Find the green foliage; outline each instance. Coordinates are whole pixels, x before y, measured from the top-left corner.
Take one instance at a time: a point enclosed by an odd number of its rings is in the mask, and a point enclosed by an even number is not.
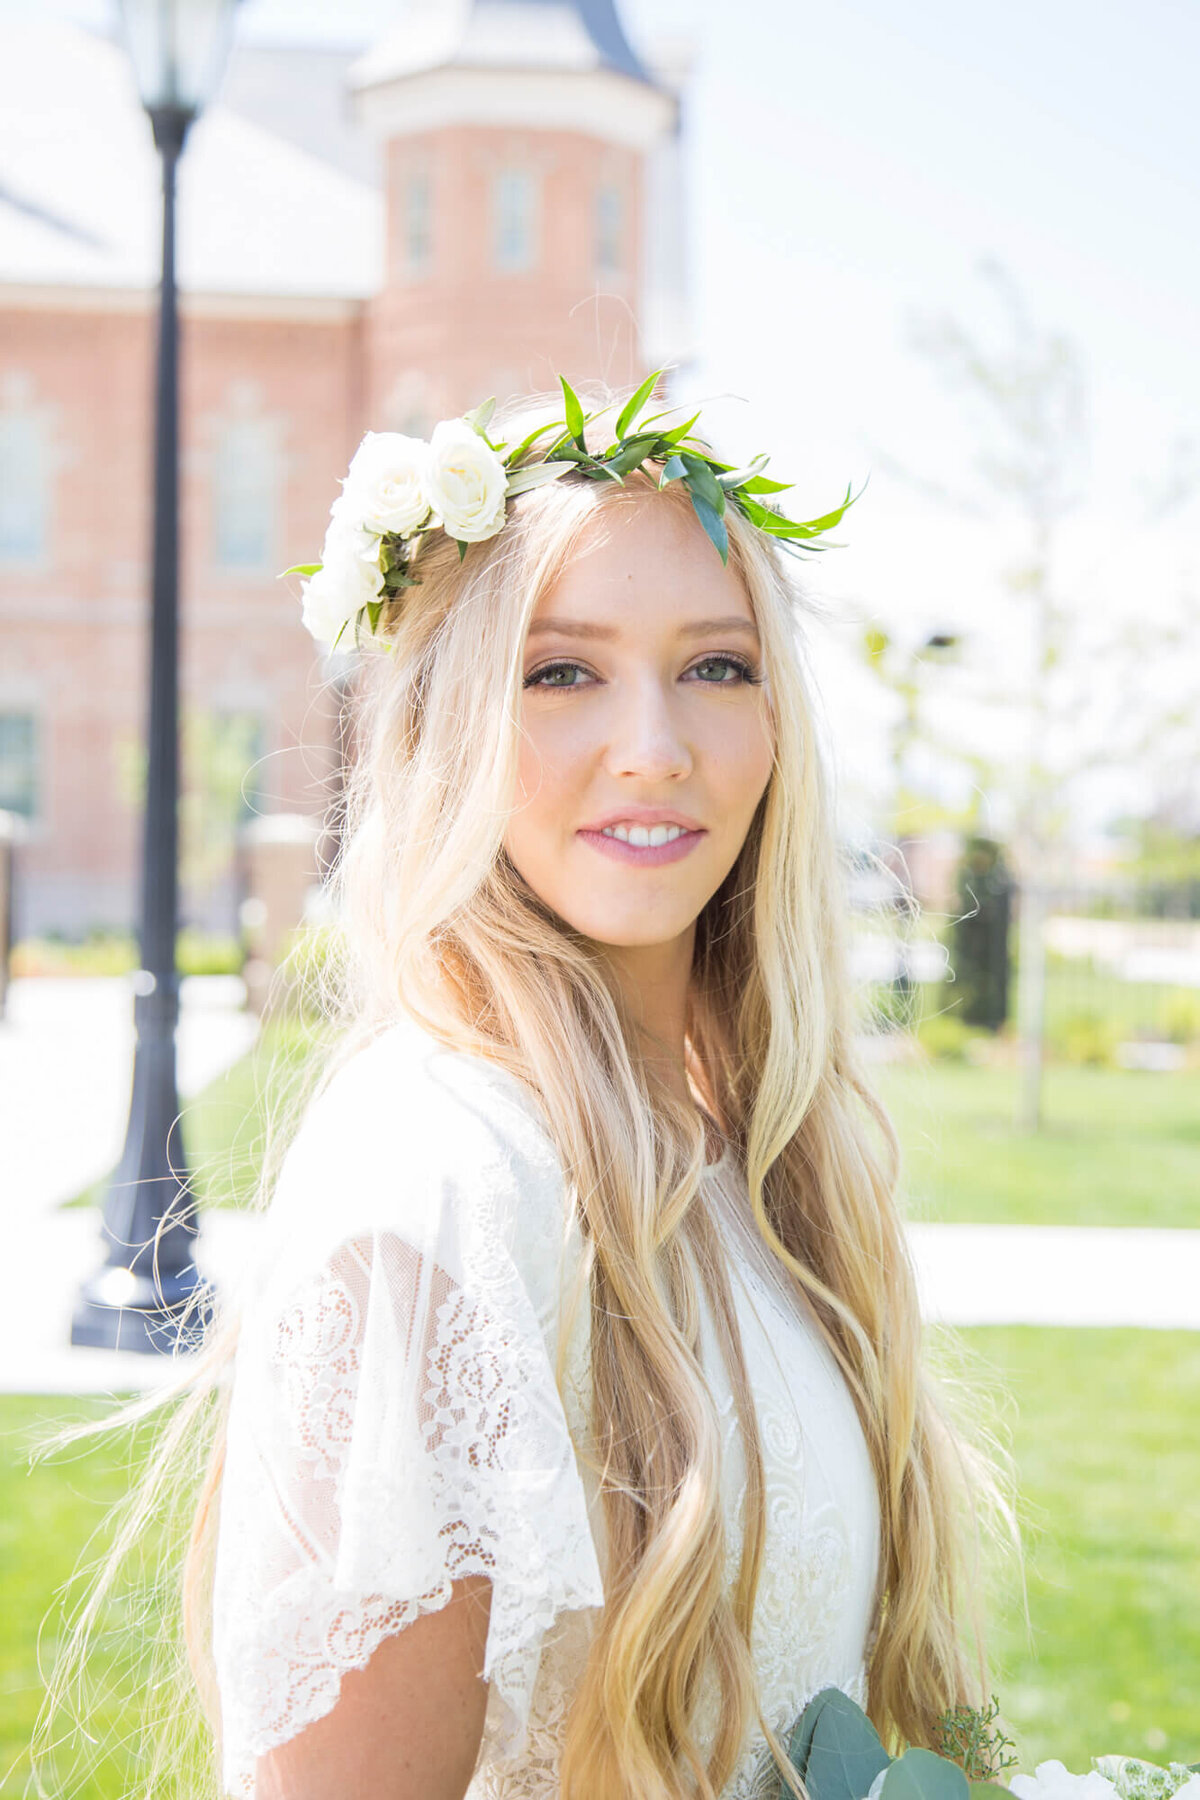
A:
[[[109,977],[124,975],[137,968],[139,958],[136,940],[130,934],[97,932],[77,944],[48,938],[21,939],[12,950],[12,973],[17,976],[54,976]],[[176,943],[177,965],[182,976],[239,974],[245,957],[239,940],[228,934],[202,932],[191,927],[180,930]]]
[[[1049,1037],[1050,1051],[1071,1065],[1099,1068],[1115,1068],[1119,1031],[1112,1021],[1093,1011],[1085,1011],[1068,1016],[1059,1023]]]
[[[958,1013],[938,1012],[925,1017],[918,1026],[916,1036],[923,1050],[935,1060],[962,1063],[968,1061],[970,1045],[978,1039],[980,1034],[969,1027]]]
[[[987,1708],[978,1709],[965,1705],[949,1709],[938,1723],[938,1752],[959,1764],[971,1782],[991,1782],[1007,1768],[1016,1767],[1017,1757],[1005,1754],[1015,1748],[999,1724],[999,1700],[993,1695]]]
[[[957,870],[957,915],[952,929],[951,962],[955,972],[955,986],[964,1023],[994,1031],[1005,1025],[1009,1015],[1010,941],[1013,884],[1000,843],[978,835],[966,838]]]

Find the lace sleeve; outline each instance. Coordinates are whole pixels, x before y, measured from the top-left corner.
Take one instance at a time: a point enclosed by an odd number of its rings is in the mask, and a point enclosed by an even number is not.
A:
[[[362,1667],[382,1640],[450,1599],[451,1582],[471,1574],[489,1578],[492,1594],[484,1673],[491,1685],[485,1741],[506,1758],[521,1753],[543,1635],[561,1611],[602,1605],[601,1579],[584,1493],[550,1358],[561,1266],[546,1254],[547,1165],[521,1161],[508,1131],[456,1113],[457,1133],[449,1149],[435,1111],[414,1154],[383,1181],[390,1197],[363,1209],[368,1219],[311,1260],[308,1198],[336,1170],[340,1185],[365,1179],[363,1138],[300,1139],[289,1161],[275,1268],[243,1323],[229,1421],[214,1597],[214,1635],[227,1792],[252,1795],[254,1759],[331,1710],[345,1671]],[[386,1160],[370,1171],[377,1194]]]

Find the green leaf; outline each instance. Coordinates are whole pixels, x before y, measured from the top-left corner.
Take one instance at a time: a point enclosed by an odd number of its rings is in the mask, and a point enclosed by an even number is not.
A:
[[[626,404],[619,415],[616,424],[616,434],[618,439],[624,438],[627,430],[637,419],[653,392],[664,371],[658,370],[648,377],[638,388]]]
[[[319,572],[323,566],[320,562],[306,565],[296,565],[282,572],[276,579],[282,579],[290,575],[299,575],[305,578],[311,578]]]
[[[788,1758],[803,1781],[806,1777],[806,1771],[817,1720],[831,1696],[841,1690],[829,1688],[822,1690],[810,1700],[793,1727],[788,1747]],[[781,1784],[781,1800],[787,1800],[786,1793]]]
[[[692,428],[702,415],[698,412],[683,424],[662,435],[662,441],[665,445],[676,446],[689,436]]]
[[[684,477],[686,473],[686,468],[680,456],[673,454],[667,458],[664,463],[659,482],[660,490],[672,480]]]
[[[760,454],[748,465],[739,469],[730,469],[710,458],[710,464],[720,485],[726,489],[742,486],[759,475],[769,461],[767,454]]]
[[[556,460],[531,464],[510,473],[506,485],[506,495],[510,497],[557,479],[563,474],[577,467],[575,460]]]
[[[970,1791],[971,1800],[993,1800],[998,1795],[1010,1796],[1010,1791],[1003,1783],[992,1781],[975,1780],[968,1783]]]
[[[682,452],[681,457],[687,471],[687,482],[694,494],[699,494],[719,516],[724,514],[726,503],[726,494],[704,458],[689,452]]]
[[[524,455],[542,438],[552,432],[562,430],[566,424],[566,420],[554,420],[534,429],[505,457],[506,466],[517,464]]]
[[[764,476],[757,476],[741,485],[741,491],[753,494],[765,494],[776,493],[789,490],[794,484],[779,482]]]
[[[466,423],[487,442],[487,428],[495,411],[496,405],[496,397],[491,397],[463,416]]]
[[[377,631],[379,619],[385,603],[384,598],[366,603],[366,610],[370,623],[371,630],[373,634]]]
[[[455,540],[457,544],[460,565],[466,555],[468,546],[466,542],[461,540]]]
[[[800,1771],[811,1800],[865,1800],[873,1779],[892,1762],[870,1721],[858,1706],[838,1689],[831,1689],[816,1698],[822,1702],[813,1720],[805,1765]]]
[[[688,487],[694,509],[706,533],[720,554],[723,563],[728,564],[728,537],[727,530],[723,517],[711,505],[705,496],[697,492],[689,476],[685,478],[685,483]]]
[[[577,396],[564,377],[560,375],[559,379],[564,395],[566,423],[568,430],[581,450],[586,450],[584,439],[585,418],[581,404]]]
[[[958,1765],[923,1748],[911,1748],[890,1765],[882,1787],[881,1800],[970,1800],[969,1784],[963,1771]]]

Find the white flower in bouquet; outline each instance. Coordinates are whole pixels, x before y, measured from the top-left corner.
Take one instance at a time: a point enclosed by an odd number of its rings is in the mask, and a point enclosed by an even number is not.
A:
[[[1009,1790],[1021,1800],[1118,1800],[1118,1791],[1111,1781],[1094,1770],[1082,1775],[1072,1774],[1061,1761],[1051,1760],[1038,1764],[1034,1776],[1015,1775],[1010,1779]]]
[[[326,534],[320,569],[305,582],[303,592],[303,623],[317,641],[332,646],[365,605],[379,597],[384,582],[379,563],[379,537],[360,529],[335,512]]]
[[[428,447],[424,441],[393,432],[366,432],[351,462],[341,495],[334,503],[333,514],[377,535],[394,534],[405,536],[415,531],[428,519],[430,504],[426,475]]]
[[[500,457],[465,419],[444,420],[435,427],[428,451],[427,472],[429,496],[433,509],[449,535],[463,543],[479,542],[498,534],[505,522],[507,472]]]

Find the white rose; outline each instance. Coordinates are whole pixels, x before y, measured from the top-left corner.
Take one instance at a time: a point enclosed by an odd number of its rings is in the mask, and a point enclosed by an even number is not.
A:
[[[500,458],[464,419],[443,421],[435,427],[428,453],[428,488],[431,503],[449,535],[462,542],[479,542],[498,533],[504,524],[507,475]]]
[[[1051,1760],[1037,1765],[1034,1777],[1018,1775],[1012,1777],[1009,1784],[1011,1792],[1018,1796],[1018,1800],[1117,1800],[1117,1791],[1113,1783],[1095,1770],[1083,1775],[1072,1774],[1061,1761]]]
[[[352,622],[363,606],[379,597],[384,581],[378,562],[379,539],[370,532],[360,530],[335,513],[327,530],[320,570],[304,584],[302,622],[317,641],[332,646],[345,627]]]
[[[426,482],[427,445],[421,440],[394,433],[366,433],[351,462],[341,495],[334,505],[334,514],[377,534],[410,534],[425,521],[431,507]]]

